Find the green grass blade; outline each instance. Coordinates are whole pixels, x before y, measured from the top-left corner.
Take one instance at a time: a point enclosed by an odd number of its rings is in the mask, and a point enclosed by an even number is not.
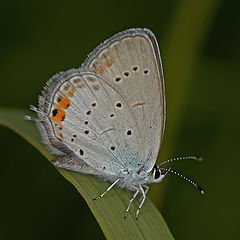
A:
[[[213,21],[219,5],[222,1],[214,0],[204,0],[200,1],[184,0],[177,3],[173,15],[170,22],[168,31],[166,34],[164,42],[159,46],[164,46],[165,57],[163,58],[163,62],[166,84],[167,117],[166,132],[164,140],[164,145],[161,151],[161,161],[158,158],[158,163],[163,161],[170,157],[174,157],[172,154],[177,143],[176,142],[178,138],[178,132],[180,128],[184,114],[185,107],[188,101],[193,79],[192,77],[201,54],[201,50],[210,27]],[[156,191],[157,186],[154,186],[150,194],[152,199],[155,204],[162,205],[167,179],[162,186],[161,191]]]
[[[131,194],[124,190],[117,188],[112,189],[104,198],[94,202],[92,199],[105,191],[109,184],[108,182],[101,182],[95,177],[89,175],[85,175],[62,169],[58,169],[61,174],[70,182],[72,183],[83,197],[94,215],[107,239],[167,239],[174,239],[166,223],[160,213],[154,206],[148,198],[139,214],[139,219],[135,220],[135,214],[139,203],[137,200],[133,203],[126,221],[123,217],[131,196]],[[43,154],[47,159],[51,159],[52,157],[45,149],[41,143],[37,129],[33,122],[27,121],[23,119],[24,115],[29,115],[29,113],[20,110],[8,109],[0,109],[0,124],[9,128],[19,134]]]

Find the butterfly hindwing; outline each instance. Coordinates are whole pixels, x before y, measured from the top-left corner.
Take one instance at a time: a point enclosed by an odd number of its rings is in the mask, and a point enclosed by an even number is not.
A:
[[[48,88],[51,88],[51,84],[59,83],[56,87],[54,92],[46,92],[41,100],[47,116],[44,120],[45,126],[52,129],[52,133],[59,143],[64,145],[65,149],[70,149],[65,153],[72,152],[77,157],[99,171],[104,171],[108,174],[112,174],[117,175],[122,170],[127,168],[132,159],[138,158],[139,152],[139,130],[136,125],[134,117],[125,100],[118,91],[107,82],[100,76],[92,72],[82,72],[79,70],[71,70],[65,73],[59,74],[53,83],[50,82]]]

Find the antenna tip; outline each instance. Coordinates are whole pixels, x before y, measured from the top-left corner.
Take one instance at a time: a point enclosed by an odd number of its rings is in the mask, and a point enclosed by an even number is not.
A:
[[[196,157],[197,162],[198,161],[202,161],[204,159],[201,157]]]
[[[197,187],[202,195],[204,195],[204,190],[199,186],[197,186]]]

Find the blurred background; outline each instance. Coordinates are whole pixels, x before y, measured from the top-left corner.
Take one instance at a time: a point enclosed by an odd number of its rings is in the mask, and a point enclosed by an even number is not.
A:
[[[202,164],[190,161],[174,163],[173,168],[199,183],[204,189],[206,194],[202,197],[197,190],[183,180],[173,175],[169,176],[164,183],[152,186],[149,196],[162,213],[175,239],[240,239],[240,214],[239,171],[240,167],[239,152],[239,91],[240,47],[239,16],[240,2],[236,0],[223,1],[217,0],[192,1],[188,0],[158,1],[117,1],[62,1],[15,1],[1,1],[0,27],[1,31],[0,46],[0,62],[1,84],[0,107],[28,109],[29,104],[37,105],[37,97],[46,81],[57,72],[80,66],[88,53],[101,42],[115,33],[131,27],[147,27],[155,33],[160,46],[165,76],[167,104],[167,121],[164,142],[157,162],[173,157],[197,154],[204,158]],[[0,183],[1,195],[0,199],[1,219],[0,225],[1,239],[78,239],[104,239],[104,235],[83,199],[71,184],[66,181],[42,155],[23,139],[8,129],[0,126],[1,165],[0,170]]]

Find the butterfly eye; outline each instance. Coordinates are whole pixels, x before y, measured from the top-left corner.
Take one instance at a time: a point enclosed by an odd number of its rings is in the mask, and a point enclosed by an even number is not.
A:
[[[154,178],[157,179],[160,177],[161,173],[159,168],[156,168],[155,171],[154,176],[155,174]]]

